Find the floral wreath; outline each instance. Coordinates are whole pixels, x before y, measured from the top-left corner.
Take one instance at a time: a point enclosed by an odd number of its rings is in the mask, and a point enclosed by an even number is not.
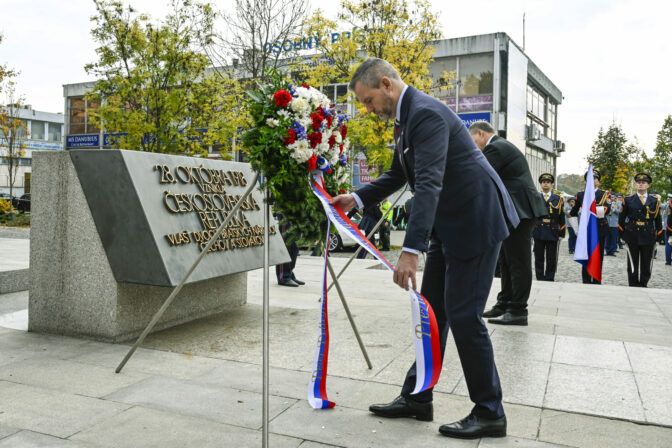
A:
[[[348,158],[349,141],[347,137],[347,116],[338,112],[331,104],[329,98],[317,89],[304,84],[298,85],[288,82],[278,71],[270,71],[270,83],[258,85],[259,89],[247,92],[250,98],[249,108],[255,127],[243,135],[243,144],[249,151],[249,161],[254,169],[263,173],[262,185],[269,188],[270,194],[269,201],[281,224],[288,228],[284,235],[286,243],[301,242],[310,244],[325,237],[325,218],[322,206],[314,197],[309,183],[311,175],[322,173],[326,189],[331,194],[343,193],[350,188]]]

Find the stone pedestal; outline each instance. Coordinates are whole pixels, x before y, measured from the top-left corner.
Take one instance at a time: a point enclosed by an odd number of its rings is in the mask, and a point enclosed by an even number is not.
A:
[[[30,271],[29,317],[29,331],[53,333],[86,337],[107,341],[122,341],[137,337],[172,291],[173,287],[118,282],[109,261],[98,230],[69,152],[36,152],[33,157]],[[246,303],[247,285],[247,272],[240,272],[186,284],[154,329],[158,330],[223,311]],[[189,247],[193,251],[198,252],[197,247]]]

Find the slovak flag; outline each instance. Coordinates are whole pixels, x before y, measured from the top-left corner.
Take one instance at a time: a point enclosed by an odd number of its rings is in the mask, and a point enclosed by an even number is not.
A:
[[[586,178],[586,185],[584,193],[579,222],[579,228],[574,255],[574,260],[580,263],[585,267],[588,274],[596,280],[601,282],[601,269],[600,250],[598,236],[598,227],[593,168],[592,164],[590,164]]]

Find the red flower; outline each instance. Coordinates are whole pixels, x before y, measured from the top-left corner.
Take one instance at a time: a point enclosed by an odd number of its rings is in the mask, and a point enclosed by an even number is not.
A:
[[[314,132],[310,134],[307,137],[310,142],[310,144],[311,148],[315,148],[316,146],[322,142],[322,133],[318,132]]]
[[[334,145],[336,140],[336,137],[333,135],[331,135],[328,141],[330,150]]]
[[[340,148],[339,155],[342,154],[342,153],[344,149],[344,145],[342,144],[340,144],[339,147]]]
[[[310,116],[313,122],[312,126],[314,130],[318,130],[320,127],[324,118],[325,118],[323,108],[319,107],[316,112],[312,113],[311,114]]]
[[[308,162],[308,171],[312,171],[316,169],[317,160],[317,156],[315,154],[311,154],[313,155],[308,159],[307,164]]]
[[[296,140],[296,133],[293,129],[289,129],[288,132],[288,136],[284,138],[285,144],[285,145],[289,145],[295,142]]]
[[[326,118],[327,122],[327,126],[330,127],[332,126],[333,122],[333,117],[331,116],[327,116]]]
[[[340,129],[341,135],[343,139],[347,138],[347,126],[344,124],[342,124]]]
[[[276,106],[283,107],[283,108],[287,106],[288,104],[292,99],[292,98],[291,94],[287,91],[283,89],[280,89],[274,93],[274,98]]]
[[[339,194],[345,194],[348,192],[344,189],[343,188],[339,189]]]
[[[303,87],[307,89],[310,87],[305,83],[302,82],[301,85],[301,87]]]

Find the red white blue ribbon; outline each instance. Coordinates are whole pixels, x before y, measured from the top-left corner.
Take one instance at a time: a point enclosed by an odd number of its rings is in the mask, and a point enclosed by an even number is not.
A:
[[[416,394],[434,386],[439,379],[442,363],[440,351],[439,332],[434,312],[425,298],[415,290],[409,287],[412,313],[412,330],[416,359],[416,384],[412,394]],[[327,289],[326,262],[328,253],[326,249],[322,297],[322,313],[313,371],[308,390],[308,396],[311,406],[316,409],[333,407],[334,403],[328,400],[326,394],[326,384],[328,348]],[[333,223],[339,232],[350,236],[390,270],[395,270],[378,250],[346,215],[340,207],[335,207],[330,204],[331,196],[326,192],[320,174],[311,184],[314,193],[322,204],[330,224]]]
[[[308,399],[312,407],[316,409],[325,409],[334,407],[335,403],[328,400],[326,390],[326,383],[329,341],[328,315],[327,308],[327,269],[328,247],[328,241],[330,229],[330,222],[328,222],[327,233],[327,240],[325,246],[325,264],[323,274],[323,278],[320,323],[314,360],[311,380],[308,387]]]

